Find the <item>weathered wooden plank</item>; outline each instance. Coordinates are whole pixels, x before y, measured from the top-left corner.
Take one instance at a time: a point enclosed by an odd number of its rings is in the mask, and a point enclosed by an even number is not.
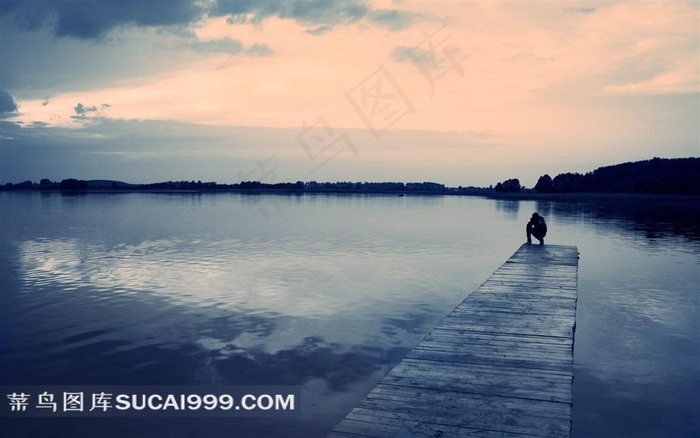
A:
[[[519,300],[519,302],[515,302],[511,299],[509,300],[504,297],[499,297],[492,294],[491,296],[482,295],[473,299],[467,304],[459,306],[455,311],[466,312],[491,312],[522,313],[543,312],[547,314],[554,313],[564,315],[570,315],[575,316],[575,309],[571,309],[571,304],[565,300]]]
[[[557,362],[569,362],[572,360],[571,355],[571,350],[567,348],[562,350],[547,346],[543,348],[535,348],[533,345],[512,347],[489,344],[482,344],[478,345],[470,344],[447,344],[437,341],[427,341],[421,343],[420,348],[423,350],[437,350],[446,352],[461,353],[486,357],[519,358],[527,359],[532,358],[540,358],[543,356],[548,356],[542,360]]]
[[[456,366],[452,364],[442,364],[438,366],[430,366],[426,363],[421,365],[413,365],[401,369],[397,369],[396,379],[430,377],[424,381],[424,385],[429,386],[433,380],[439,382],[443,380],[481,385],[487,385],[496,384],[515,388],[520,385],[531,385],[545,390],[556,389],[568,389],[572,379],[566,376],[540,373],[529,373],[524,369],[511,368],[504,372],[505,367],[498,368],[494,373],[489,371],[490,366],[483,366],[487,371],[481,371],[476,366],[466,367]],[[387,375],[387,379],[393,378],[391,375]]]
[[[494,280],[503,277],[510,276],[514,279],[526,279],[534,281],[551,280],[555,280],[559,281],[563,276],[575,275],[576,269],[572,267],[568,267],[565,269],[559,269],[553,270],[549,269],[545,272],[539,273],[536,279],[532,279],[533,270],[539,270],[540,267],[536,265],[530,266],[520,265],[516,266],[505,267],[500,269],[489,278]],[[567,279],[561,282],[563,284],[571,283],[571,280]]]
[[[433,437],[472,437],[476,436],[480,437],[493,438],[497,437],[501,438],[516,437],[521,435],[502,432],[451,426],[437,423],[421,423],[414,421],[409,417],[398,414],[393,415],[388,412],[376,412],[359,409],[355,409],[345,418],[357,421],[361,421],[371,424],[385,424],[390,426],[396,428],[395,434],[390,436],[395,438],[420,437],[420,438]],[[349,435],[342,435],[346,438]]]
[[[434,369],[449,369],[451,367],[460,368],[465,375],[469,373],[488,374],[500,374],[505,376],[520,375],[528,377],[534,376],[538,378],[546,379],[548,381],[560,381],[565,380],[569,383],[572,379],[571,374],[567,372],[549,371],[532,370],[509,367],[492,367],[488,365],[481,365],[475,364],[468,367],[464,367],[458,364],[444,363],[437,363],[430,361],[418,359],[405,358],[394,368],[404,365],[410,367],[430,367]]]
[[[546,331],[532,327],[516,326],[518,327],[502,325],[498,327],[489,326],[486,324],[471,324],[454,322],[450,321],[449,323],[444,323],[443,327],[447,329],[470,330],[475,332],[490,333],[524,334],[538,335],[556,337],[571,338],[573,334],[573,327],[549,327]]]
[[[551,282],[542,283],[521,281],[515,280],[487,280],[481,288],[480,292],[506,292],[510,293],[519,292],[531,292],[535,291],[541,295],[549,295],[553,297],[566,297],[576,293],[575,287],[570,283],[563,284],[559,285],[555,288],[548,288]]]
[[[575,282],[571,279],[562,276],[569,275],[572,270],[568,270],[550,275],[545,275],[534,277],[533,275],[534,271],[539,271],[538,266],[534,266],[529,272],[524,272],[520,269],[516,270],[512,270],[508,269],[500,270],[493,274],[487,281],[506,281],[513,282],[522,281],[542,283],[548,280],[555,280],[558,284],[565,285],[571,285]]]
[[[486,410],[490,412],[494,411],[509,414],[516,408],[524,416],[544,416],[548,418],[559,418],[568,416],[571,406],[567,403],[561,403],[545,400],[511,396],[505,397],[483,394],[469,394],[462,391],[446,390],[424,388],[404,387],[380,383],[369,394],[365,400],[389,400],[394,402],[401,403],[405,406],[414,406],[418,409],[426,409],[430,411],[434,409],[431,404],[437,401],[442,403],[444,409],[467,410]]]
[[[392,374],[397,377],[430,376],[431,379],[458,379],[468,380],[476,384],[495,383],[516,386],[522,384],[535,384],[544,388],[568,388],[573,378],[565,372],[554,370],[542,370],[517,367],[493,367],[490,363],[480,364],[471,364],[467,368],[459,363],[453,363],[447,362],[439,363],[418,359],[406,358],[413,364],[397,370],[401,374]]]
[[[491,379],[483,379],[477,383],[472,379],[466,379],[458,375],[433,375],[429,373],[411,373],[407,372],[403,377],[389,376],[383,380],[384,384],[411,388],[415,391],[419,389],[428,389],[467,393],[473,396],[487,395],[569,403],[571,402],[571,392],[567,385],[543,387],[542,382],[535,380],[527,381],[519,379],[508,384],[504,384],[500,376],[496,375]],[[427,375],[431,379],[425,379]]]
[[[527,414],[516,403],[502,410],[495,409],[487,402],[482,403],[483,409],[477,409],[469,408],[467,404],[458,403],[466,398],[457,396],[450,399],[438,400],[426,400],[421,403],[410,404],[389,400],[370,400],[366,399],[360,404],[361,408],[375,413],[384,412],[398,412],[411,415],[415,421],[422,423],[440,424],[514,433],[519,433],[526,435],[564,437],[569,435],[568,419],[562,418],[550,418],[540,415],[547,412],[546,409]],[[436,410],[434,406],[441,406],[441,410]]]
[[[490,312],[487,314],[479,314],[474,312],[473,309],[466,309],[463,311],[459,309],[450,314],[448,319],[455,322],[461,322],[461,320],[467,319],[474,324],[478,323],[501,324],[509,323],[513,325],[523,324],[536,325],[551,325],[552,323],[569,325],[574,323],[575,317],[571,316],[556,314],[528,314],[496,312]]]
[[[490,333],[484,333],[455,329],[448,329],[441,327],[437,327],[427,336],[439,336],[452,337],[460,339],[474,339],[476,343],[480,340],[487,341],[498,341],[500,340],[505,342],[510,341],[522,344],[528,343],[543,344],[551,344],[570,347],[570,342],[566,339],[544,336],[518,334]]]
[[[469,354],[463,354],[432,350],[427,350],[416,348],[405,357],[416,359],[430,360],[438,362],[445,362],[467,364],[480,364],[484,365],[489,364],[495,366],[507,366],[511,367],[533,369],[544,370],[567,371],[571,366],[571,364],[565,363],[553,363],[534,360],[499,358],[485,357]]]
[[[529,298],[539,300],[563,300],[567,299],[576,300],[576,291],[573,289],[546,289],[541,286],[536,285],[512,284],[509,285],[501,283],[497,284],[493,283],[485,283],[480,289],[480,293],[490,297],[489,293],[499,295],[506,289],[504,296],[512,296],[516,299]]]
[[[383,384],[413,388],[414,392],[420,389],[428,389],[468,393],[472,395],[487,395],[548,401],[571,402],[571,393],[568,387],[571,381],[554,386],[543,380],[520,378],[516,376],[511,376],[507,379],[500,375],[495,374],[487,377],[477,375],[473,378],[450,375],[427,373],[421,375],[417,372],[408,372],[403,376],[388,376]]]
[[[521,341],[517,341],[509,339],[499,339],[501,336],[493,336],[489,339],[482,336],[471,336],[474,334],[479,335],[482,333],[467,333],[460,336],[453,336],[444,332],[432,333],[426,337],[425,342],[444,345],[448,344],[456,348],[467,349],[471,347],[476,349],[491,348],[497,351],[503,349],[508,349],[518,351],[535,351],[543,353],[570,355],[571,350],[570,345],[535,342]]]
[[[505,350],[516,351],[534,351],[555,354],[571,355],[571,350],[570,345],[563,344],[543,343],[534,342],[534,341],[534,337],[530,337],[533,342],[516,341],[511,339],[498,339],[501,337],[497,335],[487,338],[478,335],[488,336],[488,333],[468,332],[460,336],[453,336],[444,331],[437,332],[428,335],[420,345],[427,347],[434,346],[438,348],[453,349],[464,351],[469,351],[473,349],[487,349],[495,351]]]
[[[552,245],[523,245],[508,261],[449,314],[398,364],[374,388],[333,430],[329,436],[334,438],[371,437],[475,436],[486,437],[531,437],[535,436],[568,437],[571,430],[573,347],[577,293],[578,254],[575,247]]]
[[[521,353],[521,354],[504,351],[493,351],[487,348],[478,350],[473,349],[466,353],[459,350],[442,350],[437,347],[433,348],[421,346],[413,352],[411,358],[418,358],[434,360],[444,360],[450,362],[470,363],[493,364],[499,364],[517,368],[556,369],[564,369],[572,364],[572,359],[564,356],[554,357],[544,357],[540,354]]]
[[[498,333],[539,335],[546,336],[571,337],[573,327],[565,322],[560,322],[554,321],[548,326],[540,322],[534,321],[528,321],[506,322],[499,323],[497,327],[490,325],[485,321],[477,321],[472,324],[467,316],[463,318],[451,318],[449,322],[445,322],[444,328],[450,328],[469,329],[473,331],[488,332],[492,333],[494,328],[498,330]]]

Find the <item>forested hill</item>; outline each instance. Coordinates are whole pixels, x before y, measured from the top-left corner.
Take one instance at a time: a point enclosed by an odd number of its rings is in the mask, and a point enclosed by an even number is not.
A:
[[[700,158],[689,158],[669,159],[656,158],[649,160],[626,163],[602,167],[586,174],[574,173],[564,173],[551,178],[548,174],[540,177],[534,189],[537,193],[636,193],[659,194],[700,194]],[[496,191],[521,191],[508,189],[516,186],[509,180],[496,186]]]

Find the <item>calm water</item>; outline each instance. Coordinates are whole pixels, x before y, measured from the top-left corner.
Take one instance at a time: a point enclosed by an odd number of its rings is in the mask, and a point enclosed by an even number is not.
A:
[[[144,437],[237,436],[324,436],[409,349],[508,258],[524,240],[524,226],[533,211],[540,211],[550,226],[549,243],[577,245],[581,254],[575,356],[574,437],[618,437],[697,436],[700,430],[700,231],[698,208],[677,201],[570,202],[499,201],[468,197],[310,196],[246,196],[234,194],[96,194],[80,195],[0,193],[0,384],[163,385],[300,385],[303,390],[299,419],[16,419],[0,418],[0,436]]]

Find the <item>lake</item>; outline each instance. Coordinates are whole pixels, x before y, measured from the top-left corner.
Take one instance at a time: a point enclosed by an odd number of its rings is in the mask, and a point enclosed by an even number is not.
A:
[[[697,437],[700,421],[700,205],[676,198],[633,198],[621,200],[541,201],[494,200],[475,197],[351,195],[246,195],[231,193],[151,193],[77,194],[0,192],[0,385],[293,385],[301,388],[300,412],[297,418],[0,418],[1,437],[154,437],[231,436],[322,437],[408,352],[449,312],[493,273],[525,241],[524,225],[535,210],[545,217],[550,228],[546,243],[576,245],[580,253],[577,323],[575,343],[573,437]]]

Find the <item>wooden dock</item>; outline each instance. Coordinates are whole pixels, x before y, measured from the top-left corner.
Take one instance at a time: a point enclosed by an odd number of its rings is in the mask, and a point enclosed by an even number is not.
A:
[[[572,246],[525,244],[484,283],[447,316],[398,364],[374,388],[327,436],[333,438],[372,437],[569,437],[571,433],[573,353],[577,291],[578,250]]]

